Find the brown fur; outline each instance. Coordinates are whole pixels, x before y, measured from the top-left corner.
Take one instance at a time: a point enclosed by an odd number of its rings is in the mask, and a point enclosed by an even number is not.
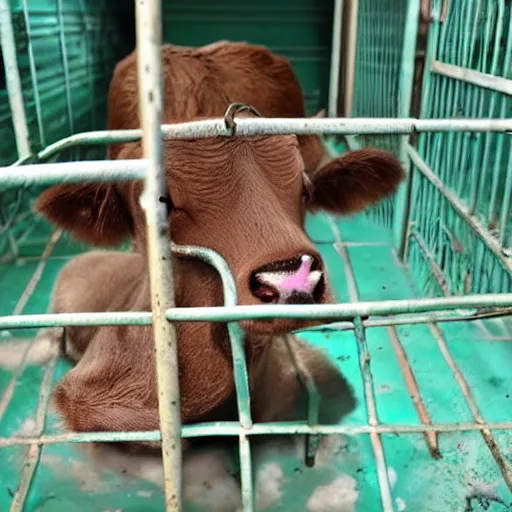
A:
[[[74,431],[124,430],[129,431],[159,429],[152,327],[148,326],[115,327],[66,327],[67,354],[78,363],[59,383],[54,393],[55,404],[63,414],[66,427]],[[144,260],[139,254],[102,251],[88,253],[75,258],[60,272],[53,294],[52,310],[57,313],[111,311],[150,310],[147,276]],[[197,323],[178,323],[176,327],[180,343],[180,368],[181,414],[184,423],[202,420],[236,420],[234,405],[234,384],[226,329],[223,324]],[[246,341],[253,413],[256,421],[274,421],[293,417],[300,399],[300,385],[284,338],[249,334]],[[325,399],[324,417],[336,419],[354,406],[352,392],[339,372],[322,353],[293,337],[288,337],[298,359],[308,368]],[[176,299],[183,306],[221,305],[219,277],[208,267],[203,264],[187,275],[187,267],[191,262],[177,257],[174,263],[178,280],[176,284]],[[179,279],[186,274],[187,280]]]
[[[317,137],[267,136],[250,138],[213,137],[208,139],[164,141],[164,162],[168,186],[171,238],[175,243],[206,246],[224,256],[235,277],[239,304],[259,304],[250,287],[250,273],[263,266],[307,254],[314,256],[323,271],[321,258],[304,231],[305,210],[326,209],[339,215],[358,211],[395,191],[403,175],[399,162],[390,154],[371,148],[348,153],[328,162]],[[46,190],[37,201],[37,210],[81,240],[102,246],[115,246],[128,237],[133,239],[134,254],[94,253],[76,258],[61,274],[54,295],[55,312],[150,310],[145,216],[139,202],[143,184],[137,181],[128,183],[60,185]],[[60,383],[54,396],[69,428],[73,430],[145,430],[157,428],[158,423],[151,327],[70,328],[67,334],[79,363]],[[165,83],[164,121],[169,122],[189,121],[197,118],[222,115],[230,100],[248,102],[268,117],[301,117],[305,114],[302,93],[289,62],[263,48],[242,44],[218,43],[198,50],[166,46],[162,49]],[[225,325],[202,322],[178,324],[181,411],[183,422],[234,417],[232,364]],[[298,393],[295,371],[283,352],[281,334],[305,326],[300,320],[242,321],[247,336],[246,345],[255,417],[269,421],[289,415]],[[222,305],[220,281],[214,271],[196,260],[175,259],[176,303],[180,307]],[[135,53],[118,64],[110,89],[109,127],[115,129],[139,127]],[[353,403],[343,378],[320,352],[296,341],[292,342],[324,392],[333,387],[341,402]],[[130,143],[111,148],[111,157],[119,159],[142,158],[141,143]],[[326,279],[317,302],[324,303],[333,300]],[[312,187],[305,188],[306,172]]]
[[[222,41],[199,48],[191,48],[164,44],[162,51],[164,90],[164,101],[163,120],[164,124],[190,121],[199,118],[222,117],[230,102],[241,102],[254,106],[263,116],[289,118],[306,117],[303,95],[299,82],[289,61],[272,53],[263,47],[241,43],[231,43]],[[137,56],[135,51],[118,64],[114,73],[109,94],[109,129],[131,129],[140,127],[137,88]],[[323,146],[317,136],[298,136],[307,170],[314,170],[323,155]],[[111,148],[110,157],[115,159],[122,148],[118,145]]]

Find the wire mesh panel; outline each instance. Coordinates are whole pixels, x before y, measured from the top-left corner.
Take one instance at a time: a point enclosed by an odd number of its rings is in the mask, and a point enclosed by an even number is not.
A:
[[[411,264],[415,272],[422,273],[421,266],[426,265],[438,270],[437,285],[431,280],[420,284],[431,293],[453,294],[484,293],[489,290],[508,291],[512,285],[511,232],[512,227],[511,204],[512,185],[511,134],[473,134],[442,133],[420,135],[418,154],[429,169],[426,175],[420,171],[426,169],[419,158],[414,161],[415,167],[411,217],[412,229],[410,240]],[[510,2],[495,0],[449,2],[447,10],[443,13],[443,1],[433,3],[434,19],[430,30],[422,102],[422,117],[483,118],[512,116],[511,82],[512,58],[512,6]],[[427,175],[438,179],[443,187],[437,186]]]
[[[44,147],[73,133],[105,127],[106,119],[106,96],[113,68],[117,61],[130,47],[127,39],[119,28],[122,24],[114,6],[107,9],[108,1],[66,0],[52,1],[36,0],[2,1],[3,11],[11,27],[13,38],[3,40],[2,56],[12,52],[16,61],[10,64],[18,67],[21,81],[22,103],[26,117],[30,149],[34,155]],[[31,200],[38,191],[22,189],[15,191],[0,192],[0,258],[11,259],[20,252],[19,245],[31,229],[38,224],[31,214]],[[0,130],[2,143],[0,147],[0,160],[4,166],[12,164],[23,155],[16,155],[16,142],[13,126],[14,119],[9,107],[5,63],[0,63],[2,67],[0,85]],[[59,154],[58,158],[65,161],[96,157],[103,158],[106,152],[101,148],[92,150],[75,150]]]
[[[347,2],[357,18],[357,22],[353,28],[348,22],[346,29],[355,33],[347,50],[355,54],[354,69],[348,72],[348,76],[353,72],[353,86],[346,86],[352,90],[353,101],[350,115],[358,117],[409,117],[413,82],[414,58],[418,25],[419,0],[409,0],[372,2],[371,0],[351,0]],[[357,137],[346,138],[349,146],[353,148],[361,146],[375,145],[394,152],[405,161],[403,150],[404,138],[396,135],[361,135]],[[369,215],[390,228],[401,221],[403,204],[398,205],[399,213],[395,216],[395,202],[389,200],[370,210]],[[345,59],[349,61],[349,56],[345,51]]]
[[[35,151],[72,133],[104,126],[106,111],[106,95],[113,66],[123,53],[123,43],[115,17],[116,13],[106,8],[106,1],[65,0],[52,1],[38,0],[21,0],[12,3],[12,22],[15,29],[15,41],[32,146]]]

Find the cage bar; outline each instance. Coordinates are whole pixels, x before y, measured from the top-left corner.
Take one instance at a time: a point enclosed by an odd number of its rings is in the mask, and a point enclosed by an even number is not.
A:
[[[46,146],[46,138],[43,120],[39,90],[39,85],[37,77],[37,71],[32,42],[32,38],[31,25],[29,15],[28,0],[23,0],[22,5],[28,43],[28,51],[30,71],[35,104],[40,142],[43,147]]]
[[[38,467],[43,445],[36,441],[29,445],[27,458],[19,481],[19,485],[14,497],[10,508],[10,512],[23,512],[26,500],[30,491],[31,486]],[[46,423],[47,412],[50,401],[51,393],[51,388],[57,364],[57,357],[53,357],[47,364],[44,374],[40,390],[39,402],[36,414],[35,429],[39,436],[43,435]]]
[[[512,274],[512,259],[504,255],[497,240],[492,237],[489,232],[480,222],[476,217],[470,215],[467,208],[454,193],[447,189],[447,188],[441,180],[424,161],[419,154],[413,147],[409,145],[408,152],[414,165],[443,195],[449,202],[457,214],[466,221],[466,222],[493,253],[505,270]]]
[[[431,67],[431,71],[434,73],[459,80],[495,91],[503,93],[508,95],[512,95],[512,80],[500,77],[493,74],[483,73],[472,69],[445,63],[440,61],[434,61]]]
[[[158,404],[162,442],[166,511],[180,511],[182,507],[182,465],[180,419],[180,402],[177,339],[175,328],[165,317],[165,310],[174,306],[174,289],[171,252],[169,241],[170,230],[165,202],[159,199],[167,197],[160,126],[162,119],[163,97],[163,84],[161,54],[162,34],[161,0],[136,0],[136,30],[140,117],[143,139],[143,153],[147,161],[147,173],[143,192],[140,200],[146,219],[153,334],[155,346]]]
[[[278,435],[334,435],[365,436],[372,433],[381,434],[394,434],[423,435],[427,433],[437,433],[478,432],[483,430],[498,431],[512,431],[512,421],[506,422],[472,423],[468,422],[424,424],[418,425],[389,424],[349,426],[345,425],[323,425],[311,426],[304,422],[290,422],[255,424],[249,429],[242,429],[238,422],[226,422],[204,423],[188,426],[182,426],[182,438],[238,436],[243,435],[247,436]],[[28,445],[36,443],[43,445],[73,443],[128,442],[144,441],[149,442],[157,442],[161,440],[160,431],[104,432],[75,433],[37,436],[15,436],[0,438],[0,449],[7,447]]]
[[[25,158],[31,156],[30,142],[25,109],[23,99],[23,94],[17,61],[13,30],[9,5],[8,0],[0,0],[0,45],[4,62],[6,83],[7,87],[14,129],[15,133],[18,158]]]
[[[420,9],[419,0],[409,0],[407,4],[406,19],[404,30],[402,54],[398,91],[398,117],[405,118],[411,115],[411,107],[414,73],[415,56],[416,46],[410,43],[417,38]],[[399,156],[406,173],[406,179],[399,187],[395,197],[393,225],[395,247],[401,260],[405,259],[405,249],[409,216],[409,203],[411,183],[411,167],[407,152],[407,145],[409,141],[409,135],[405,135],[400,138],[400,149]]]
[[[67,183],[96,182],[142,179],[146,176],[147,160],[141,159],[139,160],[116,160],[64,162],[60,163],[27,165],[14,168],[0,168],[0,189],[4,189],[23,186],[36,185],[46,185]]]
[[[37,285],[41,279],[48,260],[57,243],[61,236],[62,230],[57,230],[50,238],[41,256],[40,261],[16,305],[13,311],[13,316],[20,315],[23,311],[29,299],[35,291]],[[21,360],[18,366],[15,370],[13,376],[5,388],[0,401],[0,421],[12,398],[18,377],[20,376],[24,368],[28,354],[35,340],[27,348],[22,355]]]
[[[401,369],[410,395],[416,409],[421,422],[424,424],[432,424],[430,416],[422,399],[420,389],[417,383],[416,378],[409,363],[407,355],[401,342],[395,326],[387,328],[388,335],[392,346],[399,363]],[[437,432],[426,432],[425,437],[426,443],[432,457],[436,459],[441,457],[439,446]]]
[[[461,371],[458,367],[448,348],[446,341],[441,330],[434,324],[429,325],[431,331],[446,362],[453,373],[455,378],[468,405],[474,419],[477,424],[484,424],[485,422],[472,395],[470,388]],[[488,446],[499,468],[508,487],[512,492],[512,472],[510,466],[502,455],[490,430],[486,428],[480,431],[484,440]]]
[[[167,309],[166,318],[174,322],[208,321],[215,322],[238,322],[244,320],[269,320],[275,318],[320,320],[324,321],[335,320],[350,320],[356,317],[367,316],[376,316],[480,308],[512,308],[512,292],[491,294],[469,295],[457,297],[412,299],[377,301],[363,301],[355,303],[343,303],[324,305],[259,305],[220,307],[196,307]],[[0,328],[27,328],[40,327],[114,325],[147,325],[151,323],[151,314],[147,312],[106,312],[102,313],[37,314],[0,317]]]
[[[329,89],[329,96],[328,113],[329,117],[336,117],[338,109],[339,84],[340,80],[341,50],[343,12],[345,0],[335,0],[334,4],[333,21],[332,33],[331,56],[330,78]]]
[[[360,370],[363,380],[364,394],[369,426],[377,426],[379,423],[377,412],[372,375],[370,365],[370,356],[361,316],[354,317],[355,334],[359,356],[359,362]],[[375,458],[382,506],[385,512],[393,512],[394,508],[382,440],[379,433],[370,433],[370,438]],[[347,282],[349,297],[352,303],[359,301],[359,294],[355,277],[349,255],[343,244],[339,231],[333,222],[330,221],[331,229],[336,240],[335,247],[341,258],[343,263]]]
[[[61,51],[61,55],[63,68],[66,93],[66,99],[68,115],[69,132],[70,134],[74,133],[74,124],[73,105],[71,96],[70,77],[69,71],[67,49],[65,37],[64,21],[62,0],[57,0],[57,14],[59,30],[59,38]]]

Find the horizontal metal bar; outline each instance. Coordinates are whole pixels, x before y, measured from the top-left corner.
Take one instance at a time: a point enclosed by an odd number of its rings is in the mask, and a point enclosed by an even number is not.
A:
[[[152,312],[106,312],[104,313],[59,313],[27,315],[13,315],[0,317],[0,329],[19,328],[31,328],[50,327],[73,326],[96,326],[119,325],[152,325]]]
[[[142,130],[138,129],[130,130],[104,131],[94,131],[75,134],[64,139],[58,141],[48,146],[37,154],[40,160],[45,160],[58,153],[71,148],[82,145],[108,145],[117,142],[132,142],[141,140],[142,134]]]
[[[431,70],[434,73],[451,78],[459,80],[509,95],[512,95],[512,80],[489,74],[480,72],[467,68],[445,63],[437,60],[432,63]]]
[[[316,134],[320,135],[395,134],[407,135],[414,132],[459,131],[482,132],[492,131],[501,132],[512,132],[512,119],[426,119],[406,118],[400,119],[390,118],[241,118],[236,120],[236,135],[242,136],[270,134]],[[106,145],[140,140],[142,133],[140,129],[112,131],[111,130],[87,132],[65,138],[49,146],[38,154],[39,159],[46,159],[66,149],[80,145]],[[162,134],[164,138],[195,138],[211,136],[231,136],[231,131],[227,129],[224,120],[219,118],[182,123],[162,125]]]
[[[243,428],[236,422],[224,422],[208,423],[182,426],[181,431],[182,438],[193,438],[218,436],[263,435],[283,435],[298,434],[323,435],[342,434],[355,436],[374,433],[381,434],[424,434],[430,432],[442,433],[479,431],[486,430],[512,430],[512,422],[478,423],[455,423],[410,425],[398,424],[360,425],[356,426],[344,425],[323,425],[311,426],[304,422],[292,422],[255,424],[249,429]],[[11,446],[36,444],[41,445],[72,443],[123,442],[133,442],[137,441],[156,442],[161,440],[160,431],[105,432],[75,433],[25,437],[15,436],[0,438],[0,449]]]
[[[147,160],[141,159],[139,160],[114,160],[52,163],[21,166],[14,169],[8,167],[0,168],[0,189],[23,186],[36,185],[49,185],[61,183],[98,182],[141,179],[145,177],[147,166]]]
[[[334,320],[351,319],[364,316],[376,316],[469,308],[494,307],[507,307],[512,305],[512,293],[507,294],[497,294],[475,295],[459,297],[435,298],[347,303],[328,305],[276,305],[217,307],[201,307],[177,308],[167,311],[167,318],[171,321],[200,321],[229,322],[247,320],[269,320],[275,318],[320,320]]]
[[[440,311],[446,310],[496,307],[503,308],[512,306],[512,293],[487,294],[452,297],[360,302],[323,305],[267,305],[216,307],[169,308],[166,313],[168,320],[175,321],[191,322],[195,321],[232,322],[251,319],[268,320],[275,318],[323,320],[345,320],[363,316],[377,316]],[[106,312],[102,313],[45,314],[6,316],[0,317],[0,329],[54,327],[70,325],[75,326],[110,325],[151,325],[151,312]]]
[[[512,308],[502,308],[488,311],[474,312],[478,310],[473,310],[467,313],[459,314],[448,314],[444,313],[438,314],[427,314],[429,315],[419,314],[407,315],[400,317],[392,317],[363,321],[363,326],[367,329],[371,328],[397,326],[400,325],[412,325],[434,323],[466,322],[485,319],[505,317],[512,315]],[[343,322],[334,322],[307,329],[309,331],[346,331],[355,329],[353,322],[349,321]]]
[[[452,192],[443,183],[426,163],[416,150],[411,145],[407,145],[407,151],[413,163],[416,167],[440,192],[448,201],[456,212],[471,228],[488,248],[496,257],[504,269],[512,275],[512,258],[507,257],[503,252],[499,241],[492,236],[487,228],[474,216],[469,214],[469,210],[465,204]]]

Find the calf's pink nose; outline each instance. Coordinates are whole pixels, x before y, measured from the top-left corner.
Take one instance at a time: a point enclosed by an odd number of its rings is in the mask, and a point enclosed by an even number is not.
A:
[[[273,299],[279,303],[287,303],[291,296],[295,294],[300,294],[312,297],[316,288],[319,283],[322,276],[322,271],[318,270],[311,270],[314,260],[313,256],[307,255],[303,255],[300,259],[300,263],[297,269],[292,270],[270,271],[260,272],[255,275],[256,280],[262,285],[275,292]]]

